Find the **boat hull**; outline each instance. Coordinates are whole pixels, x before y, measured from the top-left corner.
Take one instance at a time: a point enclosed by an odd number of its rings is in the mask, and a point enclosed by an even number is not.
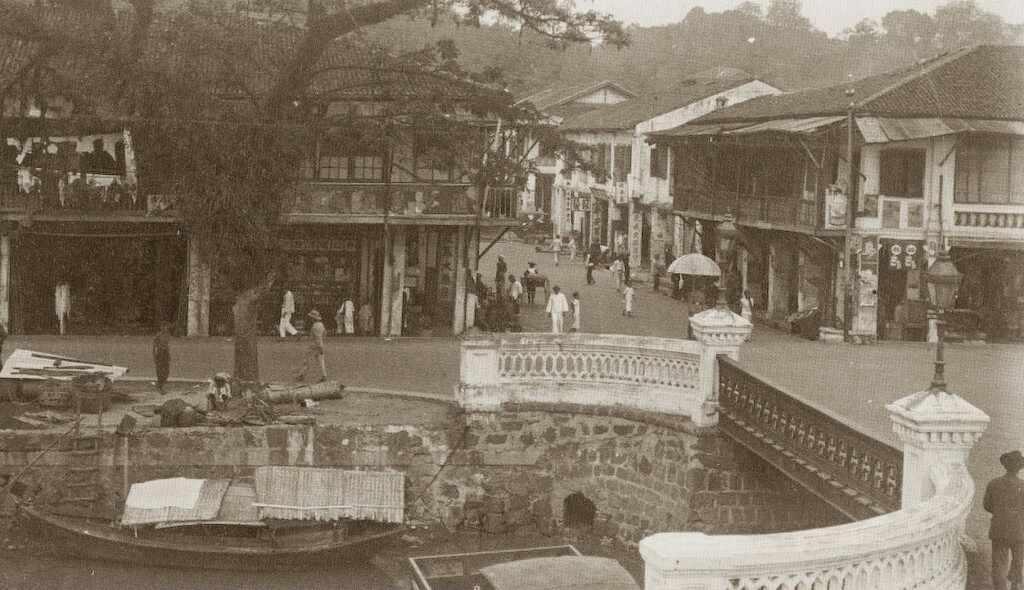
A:
[[[22,507],[22,512],[33,522],[39,533],[63,553],[86,559],[93,559],[159,567],[259,571],[294,569],[316,566],[320,567],[365,561],[376,547],[405,529],[402,525],[374,525],[363,534],[336,537],[330,529],[279,544],[235,541],[230,538],[175,534],[137,537],[132,529],[121,529],[102,522],[42,513],[31,507]]]

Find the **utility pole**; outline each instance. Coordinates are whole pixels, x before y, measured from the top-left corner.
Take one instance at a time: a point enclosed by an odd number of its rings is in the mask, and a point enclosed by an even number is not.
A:
[[[854,88],[848,88],[844,94],[850,98],[847,116],[847,153],[848,171],[846,203],[846,216],[844,250],[844,268],[845,272],[844,289],[844,313],[843,334],[845,342],[849,342],[853,316],[853,297],[854,279],[852,250],[854,217],[853,213],[856,200],[855,190],[856,172],[854,166],[854,116],[855,102],[853,98],[855,92]]]

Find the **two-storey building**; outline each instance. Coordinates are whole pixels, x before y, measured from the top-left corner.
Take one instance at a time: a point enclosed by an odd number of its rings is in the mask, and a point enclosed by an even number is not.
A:
[[[298,318],[317,308],[333,329],[334,312],[345,298],[371,306],[373,331],[381,335],[461,333],[466,327],[466,289],[478,261],[481,228],[515,226],[518,206],[515,188],[471,180],[466,162],[441,163],[436,146],[426,147],[414,120],[399,113],[392,118],[386,145],[378,139],[367,139],[331,122],[337,117],[374,119],[397,102],[445,105],[452,117],[478,130],[481,156],[501,143],[494,138],[499,125],[495,117],[476,114],[467,102],[491,90],[339,40],[323,58],[325,66],[314,84],[323,101],[324,119],[310,145],[284,211],[280,238],[285,262],[260,314],[261,331],[272,333],[280,315],[282,295],[287,290],[294,294]],[[188,228],[178,220],[175,207],[190,195],[168,195],[157,179],[137,178],[130,122],[83,120],[70,108],[63,113],[51,107],[46,116],[7,104],[0,215],[0,318],[14,333],[55,333],[57,326],[55,290],[65,284],[71,292],[69,330],[73,333],[150,333],[165,321],[192,336],[232,333],[232,293],[227,283],[189,240]],[[279,35],[261,46],[274,49],[298,37],[277,26],[251,23],[259,35]],[[20,53],[2,63],[17,65]],[[504,121],[503,134],[516,124]]]
[[[754,99],[713,113],[654,136],[657,145],[672,146],[675,166],[672,184],[675,214],[685,220],[688,247],[716,255],[715,228],[728,214],[740,228],[739,255],[722,257],[733,280],[731,296],[736,299],[741,289],[751,290],[756,309],[769,318],[783,320],[796,311],[818,308],[827,323],[839,327],[847,317],[854,335],[893,339],[924,339],[927,332],[921,274],[941,246],[948,246],[964,278],[957,306],[976,318],[976,329],[991,338],[1021,332],[1024,296],[1024,119],[1024,46],[978,46],[944,54],[906,68],[834,86]],[[853,242],[845,244],[847,205],[853,202]],[[844,309],[846,274],[853,277],[849,310]],[[842,268],[846,246],[852,251],[852,272]],[[852,175],[846,152],[853,151]]]

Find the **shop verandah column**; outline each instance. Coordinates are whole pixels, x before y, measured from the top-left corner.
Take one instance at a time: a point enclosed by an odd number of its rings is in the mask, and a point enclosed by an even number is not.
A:
[[[8,333],[11,333],[12,329],[10,322],[10,297],[11,275],[11,241],[9,235],[2,235],[0,238],[0,321]]]
[[[191,336],[209,336],[209,320],[211,277],[211,268],[209,262],[205,260],[198,246],[192,239],[188,241],[188,287],[187,320],[186,335]]]
[[[406,258],[406,228],[402,226],[394,226],[389,229],[390,236],[385,236],[384,261],[384,269],[381,288],[382,300],[380,323],[380,335],[385,336],[400,336],[402,332],[404,279]]]

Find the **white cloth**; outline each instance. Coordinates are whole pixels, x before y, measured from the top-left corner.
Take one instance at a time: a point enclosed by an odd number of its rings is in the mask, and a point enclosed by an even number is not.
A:
[[[205,479],[172,478],[132,484],[125,502],[126,507],[142,509],[158,509],[171,507],[185,509],[194,509],[198,501]]]
[[[579,299],[574,299],[572,303],[573,311],[573,320],[572,329],[579,331],[581,328],[581,303]]]
[[[295,312],[294,294],[289,290],[284,293],[281,311],[283,313],[294,314]]]
[[[59,325],[59,331],[60,335],[65,335],[66,321],[70,313],[70,308],[71,304],[70,297],[70,286],[66,283],[55,286],[55,313],[58,319]]]
[[[563,324],[563,314],[570,309],[564,293],[552,293],[549,297],[546,310],[551,316],[552,322],[552,333],[561,333]]]
[[[338,334],[355,334],[354,319],[355,309],[352,300],[346,299],[339,308],[335,314],[335,318]]]
[[[633,305],[635,293],[633,287],[627,286],[624,291],[624,308],[626,312],[631,312]]]

